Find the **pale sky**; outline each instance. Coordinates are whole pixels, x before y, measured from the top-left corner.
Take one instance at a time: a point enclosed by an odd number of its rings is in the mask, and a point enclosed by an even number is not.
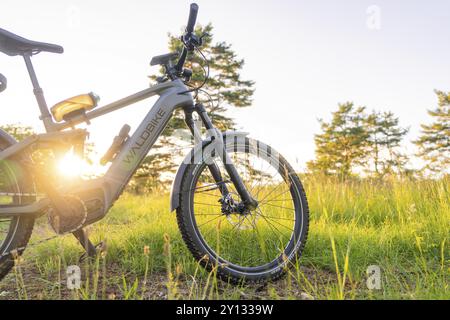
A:
[[[370,109],[390,110],[400,117],[401,125],[412,128],[407,141],[418,136],[420,122],[429,121],[425,110],[436,106],[435,89],[450,91],[450,4],[448,0],[416,1],[386,0],[302,1],[298,0],[262,1],[215,1],[197,0],[200,7],[198,22],[202,24],[213,22],[215,40],[226,41],[232,44],[239,57],[244,58],[246,63],[242,73],[244,78],[257,81],[253,107],[238,111],[230,110],[241,128],[255,137],[272,145],[288,158],[298,168],[303,168],[306,162],[314,157],[314,134],[319,132],[318,118],[328,119],[339,102],[353,101]],[[66,48],[63,55],[42,53],[32,59],[49,105],[78,94],[93,91],[101,96],[101,106],[148,87],[148,75],[156,73],[159,69],[149,67],[150,57],[167,52],[167,32],[180,34],[186,24],[190,0],[129,0],[125,1],[49,0],[3,0],[0,15],[0,27],[29,39],[59,44]],[[20,57],[9,57],[0,53],[0,70],[8,79],[8,90],[0,94],[1,124],[18,122],[35,127],[42,132],[43,128],[38,119],[38,111],[23,61]],[[123,124],[128,122],[134,129],[152,105],[154,98],[93,121],[89,128],[91,138],[100,154],[104,152]],[[406,142],[404,147],[411,148],[410,143]]]

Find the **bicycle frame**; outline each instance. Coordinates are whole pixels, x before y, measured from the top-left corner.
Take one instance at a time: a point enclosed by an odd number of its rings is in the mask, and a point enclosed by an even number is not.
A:
[[[62,209],[59,203],[63,194],[75,194],[82,200],[87,207],[90,202],[96,202],[94,213],[88,216],[85,226],[103,218],[120,195],[170,120],[174,111],[178,108],[183,108],[187,117],[186,122],[193,135],[198,139],[201,137],[192,122],[192,112],[196,111],[207,129],[217,132],[208,116],[204,107],[200,105],[194,106],[193,97],[183,82],[179,79],[163,82],[107,105],[60,123],[54,123],[32,65],[30,55],[23,55],[27,67],[41,114],[47,133],[30,137],[0,152],[0,160],[11,158],[27,151],[29,147],[43,143],[51,146],[64,140],[68,141],[82,137],[84,142],[86,131],[81,129],[75,129],[75,125],[83,123],[146,99],[158,95],[158,99],[131,137],[126,140],[103,177],[84,181],[78,187],[72,187],[67,190],[55,190],[48,184],[49,190],[45,190],[48,197],[28,205],[20,206],[0,206],[0,217],[5,216],[39,215],[52,204]],[[222,136],[219,132],[215,143],[219,142],[219,152],[225,161],[225,167],[236,189],[246,205],[253,208],[257,206],[257,202],[253,199],[244,185],[232,162],[223,146]],[[219,168],[214,165],[207,165],[217,183],[223,182]],[[226,186],[222,184],[220,188],[223,195],[229,194]],[[176,202],[171,195],[172,208]],[[176,189],[178,175],[174,185]],[[62,131],[69,128],[73,130]],[[39,176],[39,171],[34,174]]]
[[[87,192],[91,190],[102,190],[104,203],[102,216],[104,216],[114,202],[119,196],[168,123],[176,108],[193,107],[194,102],[191,94],[186,92],[187,88],[181,80],[175,80],[153,86],[149,88],[107,105],[93,110],[82,116],[77,117],[67,122],[57,123],[43,117],[48,133],[32,136],[0,152],[0,160],[8,159],[26,151],[30,146],[41,143],[51,144],[70,137],[79,135],[85,130],[75,129],[66,131],[62,130],[101,116],[154,96],[159,94],[159,98],[130,138],[126,140],[121,150],[103,177],[85,181],[79,186],[69,192],[74,193]],[[18,207],[8,206],[0,206],[0,216],[35,214],[39,213],[51,203],[46,198],[32,204]]]

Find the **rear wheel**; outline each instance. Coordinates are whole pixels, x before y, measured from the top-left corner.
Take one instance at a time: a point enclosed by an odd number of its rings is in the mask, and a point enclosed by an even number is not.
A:
[[[14,264],[13,256],[10,252],[16,252],[19,256],[23,253],[31,235],[34,224],[34,218],[30,217],[25,218],[21,217],[5,217],[0,219],[0,281],[10,270]],[[34,185],[26,172],[16,161],[10,160],[0,160],[0,206],[18,206],[27,204],[35,201],[34,192]],[[6,148],[5,142],[0,142],[0,150]]]
[[[272,148],[258,141],[246,138],[241,141],[227,141],[226,149],[249,192],[260,203],[257,209],[250,211],[236,210],[237,206],[241,201],[220,159],[204,153],[201,163],[189,164],[183,179],[180,200],[180,206],[177,211],[178,223],[185,242],[196,259],[209,270],[217,270],[218,277],[236,283],[242,281],[258,282],[277,279],[285,273],[288,267],[293,265],[301,253],[306,241],[309,222],[309,215],[307,201],[301,182],[288,162]],[[219,167],[223,177],[222,182],[216,183],[207,166],[213,162]],[[226,200],[222,195],[219,188],[220,183],[226,184],[231,195]]]

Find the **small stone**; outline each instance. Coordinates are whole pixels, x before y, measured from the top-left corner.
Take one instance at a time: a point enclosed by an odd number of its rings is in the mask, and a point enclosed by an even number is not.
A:
[[[302,292],[300,295],[301,300],[314,300],[314,297],[308,294],[309,293]]]

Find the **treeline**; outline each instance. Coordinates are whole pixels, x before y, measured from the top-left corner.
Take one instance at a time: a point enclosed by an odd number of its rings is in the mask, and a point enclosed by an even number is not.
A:
[[[441,177],[449,174],[450,164],[450,92],[436,91],[437,105],[434,109],[428,110],[429,119],[426,124],[422,124],[419,137],[411,142],[417,146],[417,152],[413,154],[407,154],[404,147],[405,137],[409,130],[399,125],[399,118],[390,112],[367,111],[366,107],[356,106],[351,102],[340,104],[329,121],[320,120],[321,132],[315,135],[316,152],[314,160],[307,163],[307,174],[332,176],[344,179],[355,177],[367,177],[381,179],[389,176],[430,177]],[[184,127],[181,114],[173,120],[166,133],[159,142],[153,152],[149,154],[137,172],[128,190],[138,192],[153,191],[159,189],[165,189],[171,180],[171,175],[176,167],[176,159],[179,153],[170,150],[178,143],[168,134],[177,128]],[[19,141],[33,134],[34,130],[30,127],[14,124],[0,126]],[[225,121],[229,123],[233,120],[219,117],[214,121]],[[93,145],[88,143],[88,153],[92,153]],[[167,139],[172,139],[169,144]],[[222,126],[227,127],[223,122]]]
[[[420,136],[412,142],[418,147],[418,152],[414,154],[406,154],[402,144],[409,128],[404,128],[399,125],[399,119],[391,112],[367,112],[365,107],[356,106],[351,102],[340,104],[337,111],[333,112],[330,122],[320,120],[321,132],[315,136],[316,152],[315,160],[308,162],[307,167],[308,173],[346,178],[358,176],[381,178],[394,175],[421,176],[441,176],[449,173],[450,159],[450,92],[435,91],[438,99],[438,103],[436,108],[427,112],[432,118],[431,124],[423,124]],[[420,167],[411,165],[411,160],[415,157],[420,159]]]

